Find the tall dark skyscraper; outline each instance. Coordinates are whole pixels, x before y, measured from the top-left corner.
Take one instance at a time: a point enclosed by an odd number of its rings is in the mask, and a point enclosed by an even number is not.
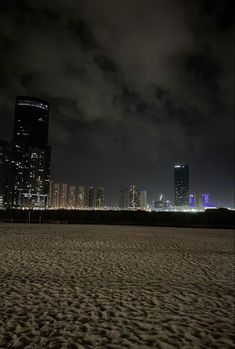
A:
[[[48,146],[49,107],[47,102],[38,98],[30,97],[18,97],[16,100],[15,112],[14,129],[12,144],[12,161],[10,177],[10,185],[9,206],[15,208],[45,208],[47,205],[47,200],[49,188],[50,164],[50,146]]]
[[[189,206],[189,166],[187,165],[175,165],[174,168],[174,186],[175,202],[175,206]]]
[[[42,149],[47,148],[48,138],[49,114],[49,104],[41,99],[29,97],[17,97],[16,101],[15,110],[14,135],[13,133],[13,143],[23,146],[23,145]]]

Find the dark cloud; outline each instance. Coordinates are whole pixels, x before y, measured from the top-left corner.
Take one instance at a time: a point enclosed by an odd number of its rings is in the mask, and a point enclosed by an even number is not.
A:
[[[50,128],[50,141],[52,145],[52,174],[55,179],[78,184],[104,184],[109,202],[115,202],[115,193],[122,184],[135,183],[149,190],[152,197],[162,192],[172,198],[172,165],[177,161],[190,163],[192,191],[210,191],[215,200],[221,199],[231,204],[233,183],[233,95],[234,91],[232,42],[233,32],[230,1],[182,1],[166,0],[132,1],[116,0],[78,1],[72,0],[65,2],[61,0],[24,1],[10,0],[0,5],[0,72],[3,91],[0,97],[0,137],[11,139],[15,99],[16,95],[33,95],[48,99],[51,105]]]
[[[208,0],[204,0],[203,3],[203,9],[206,14],[211,16],[217,26],[219,31],[221,30],[225,31],[230,29],[233,26],[234,22],[234,2],[231,0],[225,0],[220,2],[218,1]]]
[[[135,90],[130,90],[127,86],[123,86],[121,94],[115,95],[113,101],[114,107],[118,109],[121,113],[132,114],[134,114],[136,118],[140,113],[144,113],[147,109],[147,104],[143,99],[140,94],[134,91]]]
[[[94,56],[94,60],[102,71],[106,73],[111,73],[116,74],[118,71],[117,65],[113,62],[114,61],[107,56],[107,55],[102,54],[98,54]]]
[[[97,45],[93,35],[89,27],[85,21],[81,19],[79,20],[69,20],[68,25],[69,30],[76,35],[79,39],[82,45],[82,47],[85,51],[86,50],[97,48]]]
[[[63,14],[58,13],[55,9],[47,8],[46,7],[39,10],[41,11],[39,12],[42,17],[49,21],[56,22],[61,19],[62,15]]]

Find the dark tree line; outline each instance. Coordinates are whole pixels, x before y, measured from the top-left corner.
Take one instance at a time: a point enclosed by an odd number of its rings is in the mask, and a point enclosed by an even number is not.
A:
[[[130,225],[153,226],[178,227],[233,228],[235,227],[235,212],[227,209],[215,209],[211,210],[207,210],[204,212],[191,213],[185,212],[157,212],[135,211],[111,211],[75,210],[0,210],[0,222],[11,223],[42,223],[78,224],[103,224]]]

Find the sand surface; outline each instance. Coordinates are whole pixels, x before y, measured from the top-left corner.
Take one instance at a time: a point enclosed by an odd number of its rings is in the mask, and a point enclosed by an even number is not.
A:
[[[32,225],[0,224],[0,348],[41,349],[53,348],[82,349],[86,348],[109,349],[128,348],[132,349],[209,348],[235,348],[233,339],[234,331],[234,290],[234,232],[230,230],[214,230],[170,228],[64,225]]]

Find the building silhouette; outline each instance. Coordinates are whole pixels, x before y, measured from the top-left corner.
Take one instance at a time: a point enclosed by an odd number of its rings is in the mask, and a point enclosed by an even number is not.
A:
[[[201,207],[201,205],[199,201],[199,197],[198,193],[192,193],[190,194],[189,195],[189,205],[191,208],[195,208],[197,209]]]
[[[104,188],[102,187],[97,187],[96,190],[96,208],[100,208],[104,207]]]
[[[91,186],[90,187],[86,187],[85,190],[85,207],[91,208],[95,207],[95,187]]]
[[[78,187],[77,196],[77,208],[81,209],[85,207],[85,188],[84,186],[80,186]]]
[[[69,192],[68,191],[69,185],[67,183],[64,183],[60,184],[60,194],[59,207],[62,208],[67,208],[68,206],[68,196]]]
[[[49,195],[50,199],[49,206],[51,208],[56,208],[56,209],[60,208],[60,194],[61,196],[60,184],[58,183],[51,182],[50,187],[50,193]]]
[[[89,186],[91,187],[85,187],[85,199],[84,197],[85,203],[85,207],[90,208],[102,208],[104,205],[104,188],[99,186],[100,187]]]
[[[21,96],[16,98],[15,112],[14,129],[11,150],[11,156],[10,179],[8,201],[8,206],[14,208],[46,208],[48,203],[49,182],[50,174],[50,146],[48,146],[49,107],[48,103],[42,99],[31,97],[25,97]]]
[[[131,186],[121,188],[119,195],[119,208],[129,209],[133,209],[140,208],[140,192],[137,187],[136,185],[129,185]]]
[[[147,191],[145,190],[140,190],[139,193],[139,200],[140,208],[142,209],[146,209],[147,207]]]
[[[0,140],[0,208],[6,208],[8,204],[8,202],[9,182],[11,158],[11,144],[3,140]]]
[[[50,183],[49,202],[49,207],[55,209],[77,209],[96,208],[100,208],[104,207],[104,187],[96,187],[90,186],[90,187],[70,185],[67,183],[55,183],[51,181]]]
[[[175,165],[174,168],[174,188],[175,202],[175,206],[181,207],[186,206],[184,207],[189,206],[189,166],[187,165]]]
[[[72,185],[70,185],[68,189],[68,206],[71,210],[72,209],[76,208],[77,204],[77,190],[76,186]]]
[[[170,209],[172,205],[170,200],[166,199],[164,199],[164,195],[162,194],[160,194],[159,199],[154,199],[152,202],[152,206],[154,210],[161,211],[165,211]]]
[[[124,209],[129,207],[129,191],[128,187],[123,187],[120,189],[119,196],[119,205],[118,203],[119,208]]]

